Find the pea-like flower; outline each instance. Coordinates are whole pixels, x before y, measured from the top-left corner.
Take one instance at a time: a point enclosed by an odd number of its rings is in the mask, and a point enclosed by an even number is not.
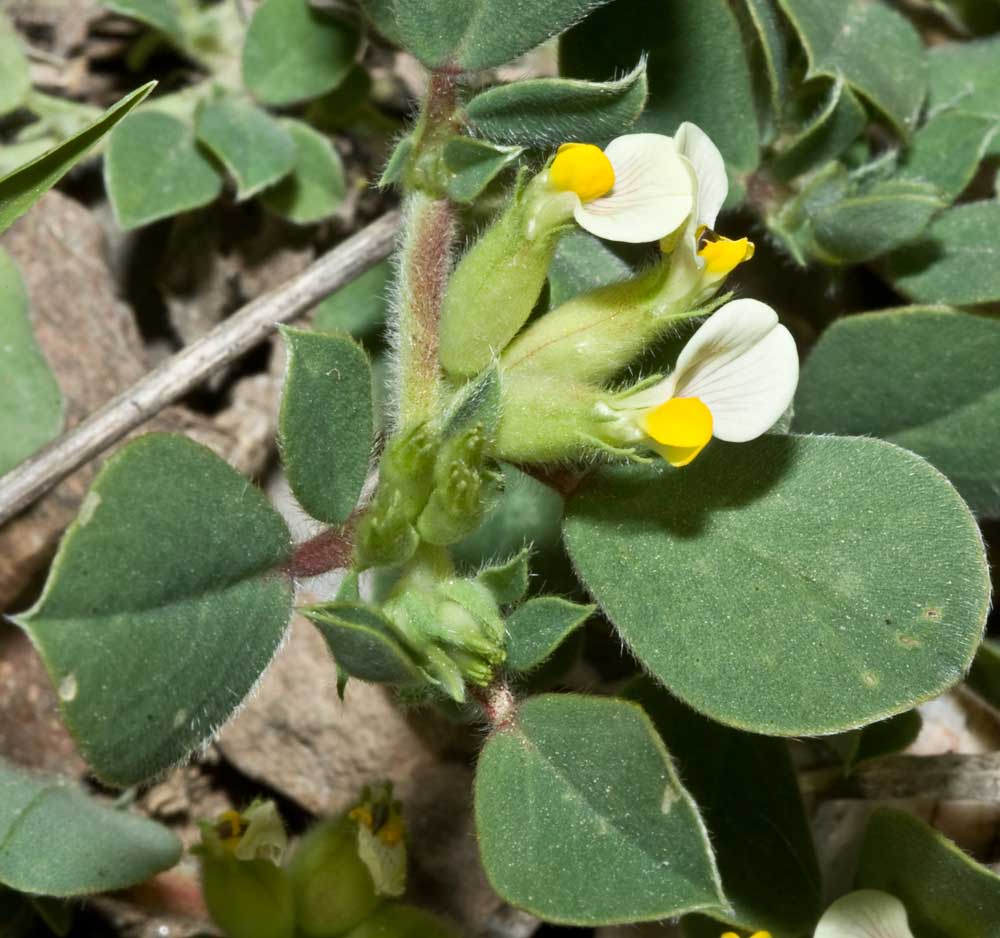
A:
[[[621,394],[599,405],[603,417],[608,420],[607,434],[625,445],[641,444],[657,452],[677,468],[689,464],[713,437],[730,442],[745,442],[755,439],[771,428],[790,406],[798,380],[798,356],[793,338],[770,307],[752,299],[740,299],[727,304],[700,326],[679,354],[675,370],[668,377]]]
[[[572,213],[580,227],[599,237],[621,242],[638,243],[656,241],[676,231],[691,213],[694,199],[690,170],[680,155],[674,139],[660,134],[643,133],[626,135],[614,139],[603,151],[593,144],[567,143],[560,147],[544,178],[545,187],[576,198]]]
[[[678,292],[690,290],[704,290],[715,286],[736,267],[754,256],[754,244],[745,237],[735,240],[727,239],[713,231],[717,218],[728,194],[728,180],[722,155],[707,134],[695,124],[687,122],[681,124],[674,138],[676,148],[688,170],[695,195],[693,208],[679,237],[675,234],[661,239],[661,247],[665,253],[672,253],[673,272]]]
[[[813,938],[913,938],[905,908],[902,902],[892,895],[880,891],[867,889],[853,892],[841,897],[828,908],[817,925]]]

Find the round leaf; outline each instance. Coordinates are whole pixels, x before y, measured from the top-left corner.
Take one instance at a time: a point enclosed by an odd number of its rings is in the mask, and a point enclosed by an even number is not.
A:
[[[292,584],[278,569],[291,554],[287,528],[262,494],[207,448],[179,436],[152,433],[131,443],[104,465],[61,544],[41,598],[31,610],[17,617],[41,654],[59,694],[61,712],[84,757],[103,781],[126,788],[171,767],[205,742],[244,700],[279,647],[291,612]]]
[[[968,667],[982,634],[990,592],[982,541],[971,514],[948,481],[919,457],[874,439],[766,436],[750,444],[713,444],[691,467],[607,471],[596,476],[570,503],[565,529],[568,548],[584,583],[645,667],[691,706],[723,723],[780,736],[839,732],[905,710],[954,684]]]
[[[880,890],[896,897],[904,904],[914,934],[920,936],[996,938],[1000,935],[1000,877],[974,861],[953,843],[915,817],[890,808],[881,808],[873,814],[866,831],[856,874],[856,883],[859,887]]]
[[[282,457],[291,488],[303,508],[316,519],[332,524],[339,524],[347,520],[356,505],[369,468],[373,429],[372,382],[367,356],[348,336],[316,333],[284,327],[281,331],[289,350],[279,426]]]
[[[355,26],[339,18],[314,8],[308,0],[267,0],[257,8],[249,27],[243,51],[242,69],[245,86],[264,104],[282,106],[314,98],[338,86],[351,70],[360,47],[360,34]]]
[[[949,477],[976,513],[990,517],[1000,516],[1000,418],[1000,320],[940,309],[900,309],[848,317],[834,323],[815,346],[803,369],[795,404],[794,427],[804,432],[878,436],[921,454]]]
[[[205,205],[214,200],[222,191],[222,180],[209,158],[197,147],[193,131],[179,120],[164,113],[150,110],[133,115],[117,127],[111,135],[104,169],[106,186],[118,223],[126,230]]]
[[[316,223],[333,215],[343,203],[346,193],[346,184],[341,159],[329,139],[299,120],[285,119],[281,125],[293,139],[296,147],[296,160],[292,173],[262,194],[262,201],[271,210],[296,224],[304,225]]]
[[[712,853],[697,808],[678,779],[669,756],[648,718],[637,706],[620,700],[566,695],[546,695],[530,699],[521,706],[511,724],[492,735],[480,756],[475,788],[475,814],[483,862],[492,885],[508,902],[554,922],[587,925],[648,921],[724,905]]]
[[[0,884],[30,894],[60,897],[72,897],[120,889],[142,882],[179,862],[182,844],[166,828],[138,815],[104,806],[65,782],[28,775],[0,762]]]
[[[1000,201],[983,201],[955,206],[941,213],[929,226],[920,242],[892,254],[886,261],[886,275],[897,289],[916,303],[966,305],[979,305],[1000,300],[1000,264],[983,262],[1000,253]]]
[[[199,139],[218,157],[237,182],[237,200],[246,200],[291,172],[295,163],[297,152],[295,143],[280,125],[265,112],[249,104],[234,98],[223,98],[204,103],[198,114],[197,131]]]

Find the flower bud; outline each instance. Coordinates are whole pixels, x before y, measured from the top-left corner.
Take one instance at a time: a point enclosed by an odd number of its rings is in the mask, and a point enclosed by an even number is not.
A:
[[[499,476],[486,468],[484,456],[487,439],[482,425],[475,425],[445,442],[435,464],[433,479],[434,487],[417,525],[420,536],[431,545],[446,545],[456,542],[478,527],[487,511],[494,506],[499,496]]]
[[[229,938],[293,938],[295,918],[291,885],[285,871],[268,860],[258,859],[243,861],[231,856],[203,856],[201,860],[202,890],[206,905],[212,918]]]
[[[439,353],[442,366],[453,377],[474,375],[486,368],[492,359],[503,351],[530,316],[544,285],[560,232],[571,219],[576,197],[552,189],[545,184],[545,172],[515,194],[508,209],[479,239],[460,261],[451,278],[442,306]]]
[[[289,863],[288,872],[294,897],[296,924],[299,932],[308,938],[338,938],[368,918],[383,901],[377,890],[371,873],[359,854],[357,844],[357,822],[346,816],[318,824],[302,838]]]
[[[291,885],[285,873],[278,865],[286,844],[284,828],[273,802],[255,802],[243,812],[226,811],[215,822],[202,824],[202,842],[196,849],[201,861],[202,890],[207,907],[213,919],[229,938],[292,938],[294,931],[294,914]]]

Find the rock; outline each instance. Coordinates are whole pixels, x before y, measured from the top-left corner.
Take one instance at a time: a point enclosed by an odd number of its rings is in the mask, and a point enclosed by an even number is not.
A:
[[[59,715],[57,696],[42,662],[25,633],[13,626],[0,624],[0,756],[19,766],[48,773],[79,777],[85,772],[86,767]]]
[[[21,270],[30,299],[32,328],[63,392],[67,430],[140,379],[148,369],[146,354],[131,310],[118,297],[116,284],[105,261],[105,244],[100,225],[90,211],[71,199],[52,190],[4,236],[3,243]],[[279,394],[278,378],[264,373],[243,379],[231,390],[232,405],[213,418],[173,405],[131,435],[157,430],[185,433],[205,444],[246,474],[259,475],[272,456]],[[64,528],[69,524],[99,465],[97,461],[77,471],[0,530],[0,611],[26,605],[29,587],[51,557]]]

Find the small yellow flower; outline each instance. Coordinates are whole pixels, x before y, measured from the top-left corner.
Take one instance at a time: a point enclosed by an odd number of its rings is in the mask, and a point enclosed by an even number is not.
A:
[[[771,308],[755,300],[741,299],[726,304],[697,329],[680,354],[674,372],[664,379],[618,396],[601,405],[602,416],[609,421],[608,434],[626,445],[641,444],[657,452],[674,467],[689,465],[713,437],[730,442],[745,442],[756,438],[771,428],[791,404],[798,381],[798,357],[794,339]]]
[[[255,801],[242,812],[228,810],[219,815],[213,822],[202,825],[204,846],[217,854],[221,851],[244,861],[263,859],[279,863],[287,845],[287,837],[281,820],[273,801]]]
[[[679,238],[675,235],[660,240],[664,253],[671,253],[677,292],[701,292],[712,288],[740,264],[751,259],[754,253],[754,245],[746,237],[731,241],[712,230],[728,193],[728,179],[722,155],[706,133],[694,124],[687,122],[680,125],[674,139],[677,150],[690,174],[695,195],[693,208]]]
[[[694,194],[690,170],[682,159],[672,138],[657,134],[631,134],[615,138],[603,151],[593,144],[577,143],[563,144],[543,177],[544,186],[555,193],[574,197],[573,217],[582,228],[599,237],[621,242],[640,243],[660,240],[679,228],[692,211]]]
[[[764,931],[756,931],[749,938],[772,938],[770,932]],[[735,932],[729,931],[722,934],[719,938],[742,938]]]

